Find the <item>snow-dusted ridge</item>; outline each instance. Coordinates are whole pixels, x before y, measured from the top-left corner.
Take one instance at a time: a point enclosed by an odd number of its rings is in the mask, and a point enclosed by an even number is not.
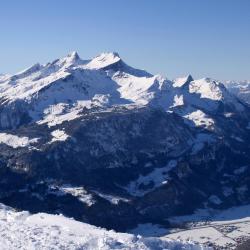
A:
[[[91,69],[99,69],[104,68],[110,65],[112,65],[122,60],[117,52],[111,52],[109,53],[103,53],[89,61],[84,67],[84,68]]]

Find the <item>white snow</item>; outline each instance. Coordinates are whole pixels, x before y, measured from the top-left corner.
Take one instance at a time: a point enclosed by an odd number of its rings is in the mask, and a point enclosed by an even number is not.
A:
[[[118,91],[120,92],[121,98],[123,98],[130,101],[140,105],[146,105],[155,97],[156,93],[161,87],[165,80],[160,76],[159,75],[153,76],[144,76],[140,77],[136,76],[126,73],[122,73],[118,72],[113,75],[112,78],[119,86]]]
[[[206,115],[203,111],[199,110],[197,110],[182,116],[185,118],[192,122],[193,122],[194,126],[202,126],[206,128],[208,128],[214,125],[214,120]]]
[[[79,113],[82,109],[78,105],[75,107],[71,108],[70,109],[66,103],[57,103],[59,104],[51,105],[47,108],[44,109],[43,114],[44,112],[44,117],[43,119],[38,121],[37,123],[39,124],[43,124],[47,123],[49,127],[51,127],[61,124],[65,121],[70,121],[80,117]],[[86,105],[87,107],[87,102]]]
[[[235,249],[237,245],[247,239],[250,239],[250,205],[243,205],[245,206],[233,207],[225,210],[221,210],[207,209],[197,210],[194,214],[190,215],[175,217],[168,220],[176,226],[180,225],[181,226],[186,225],[185,226],[190,229],[172,228],[170,229],[177,232],[167,234],[162,238],[185,240],[183,241],[190,240],[199,243],[203,244],[205,243],[212,244],[218,247],[223,247],[226,249]]]
[[[55,142],[56,141],[64,141],[68,139],[69,137],[65,132],[65,131],[57,129],[57,130],[52,131],[51,134],[53,138],[52,137],[51,143]]]
[[[29,145],[34,144],[38,142],[39,138],[35,138],[31,139],[27,137],[18,137],[20,136],[4,133],[0,133],[0,143],[3,143],[13,148],[26,147],[31,146]]]
[[[227,81],[226,80],[225,85],[232,94],[236,95],[239,99],[248,104],[250,103],[250,81],[248,80],[244,80],[242,81]]]
[[[170,107],[175,107],[184,105],[184,100],[183,95],[178,95],[180,96],[176,95],[174,97],[174,101],[173,106]]]
[[[4,74],[0,74],[0,83],[1,83],[7,80],[10,76],[11,75]]]
[[[120,197],[116,195],[105,194],[98,191],[95,191],[93,192],[102,198],[106,200],[115,205],[118,205],[120,201],[124,202],[128,202],[131,200],[121,197]]]
[[[0,98],[4,101],[3,106],[8,107],[6,111],[9,112],[9,106],[19,101],[22,105],[22,111],[26,111],[33,120],[39,124],[46,124],[50,127],[55,126],[64,122],[73,120],[83,116],[85,109],[91,110],[93,108],[108,108],[119,105],[122,105],[127,108],[137,108],[145,105],[160,107],[167,111],[171,111],[181,114],[180,109],[185,109],[182,115],[185,119],[193,121],[196,126],[203,126],[208,127],[213,125],[214,121],[206,114],[206,111],[215,111],[219,106],[219,102],[223,102],[228,104],[240,111],[244,110],[243,105],[231,94],[227,90],[222,84],[209,78],[193,80],[191,76],[182,77],[175,80],[171,81],[159,75],[152,75],[144,71],[135,69],[125,64],[117,53],[104,53],[90,60],[84,60],[80,59],[77,53],[73,52],[67,56],[45,65],[36,64],[27,69],[12,76],[0,76]],[[10,117],[1,117],[0,122],[4,123],[5,128],[13,124],[9,120],[13,119],[10,113]],[[111,66],[116,64],[118,67],[110,67],[107,71],[107,66]]]
[[[188,75],[188,76],[176,78],[173,82],[173,86],[176,87],[181,87],[190,81],[191,81],[193,80],[191,75]]]
[[[157,224],[147,223],[145,224],[138,224],[136,228],[131,229],[129,232],[130,233],[138,235],[140,235],[148,237],[157,237],[165,235],[168,233],[168,230]]]
[[[84,188],[80,187],[73,187],[70,185],[64,185],[60,187],[60,190],[64,192],[64,193],[68,193],[74,196],[80,198],[78,199],[84,203],[85,203],[89,206],[92,206],[95,202],[95,201],[90,193],[89,195],[88,193]]]
[[[115,53],[109,52],[111,53],[103,53],[98,56],[94,58],[87,64],[83,67],[90,69],[99,69],[104,68],[117,62],[121,60],[121,59],[118,54],[118,53],[113,52]]]
[[[60,185],[62,186],[58,185],[52,184],[54,185],[49,185],[49,193],[52,193],[58,196],[63,196],[67,194],[71,194],[73,196],[78,198],[78,200],[84,203],[88,206],[91,206],[96,203],[92,195],[86,191],[83,187],[80,187],[72,186],[68,184]]]
[[[197,80],[191,82],[189,86],[189,89],[190,93],[196,93],[200,94],[201,98],[205,98],[218,101],[221,100],[222,100],[223,96],[224,93],[222,92],[221,85],[220,83],[212,80],[208,78],[205,78]]]
[[[41,250],[45,249],[62,250],[62,249],[73,250],[81,249],[88,250],[98,249],[102,250],[115,249],[138,250],[163,249],[167,250],[176,249],[191,250],[208,249],[203,247],[200,245],[195,245],[191,242],[172,241],[168,239],[164,240],[157,238],[144,238],[140,236],[136,236],[131,234],[121,233],[110,231],[73,220],[60,215],[52,215],[44,213],[40,213],[32,215],[27,212],[16,212],[10,208],[0,204],[0,242],[1,250]]]
[[[223,235],[223,233],[219,232],[219,231],[212,227],[204,227],[206,228],[201,228],[188,230],[182,231],[184,232],[172,233],[166,237],[173,240],[177,240],[192,241],[203,244],[212,242],[215,246],[224,247],[228,244],[234,244],[235,242],[231,239]]]
[[[236,97],[229,93],[229,91],[225,88],[223,84],[210,78],[205,78],[201,79],[192,81],[189,85],[189,92],[192,94],[199,94],[201,99],[207,99],[207,101],[210,101],[210,104],[207,103],[208,107],[210,105],[209,109],[215,109],[217,106],[216,102],[221,101],[234,106],[237,110],[238,111],[244,111],[244,108],[242,104],[238,101]],[[216,101],[212,105],[211,101]],[[202,100],[199,101],[202,102]]]
[[[168,180],[168,172],[170,171],[177,166],[177,161],[175,160],[171,160],[167,165],[167,166],[160,168],[156,168],[151,172],[148,175],[144,176],[140,175],[138,179],[129,183],[129,185],[125,187],[128,193],[129,193],[134,196],[143,196],[149,192],[163,185],[167,184]]]

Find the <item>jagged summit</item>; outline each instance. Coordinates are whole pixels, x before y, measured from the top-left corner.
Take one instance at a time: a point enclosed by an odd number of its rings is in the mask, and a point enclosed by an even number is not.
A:
[[[197,93],[201,95],[201,98],[208,98],[214,100],[221,100],[227,96],[228,95],[228,91],[225,88],[223,84],[211,78],[203,78],[201,79],[192,81],[189,86],[189,89],[190,93]]]
[[[190,75],[186,75],[188,76],[180,77],[181,78],[176,78],[173,82],[173,86],[176,87],[181,87],[188,84],[192,81],[194,80],[192,76]]]
[[[80,59],[79,54],[75,51],[74,51],[70,53],[69,52],[68,57],[76,59]]]
[[[66,65],[71,65],[78,64],[82,61],[81,60],[77,52],[75,51],[74,51],[70,53],[65,57],[59,60],[62,62]]]
[[[70,53],[65,57],[60,59],[55,60],[52,64],[52,65],[56,65],[60,67],[68,68],[69,67],[76,66],[83,63],[78,54],[76,51],[74,51]]]
[[[112,65],[122,60],[117,52],[108,52],[106,53],[102,53],[96,57],[91,60],[90,61],[86,66],[86,68],[91,69],[99,69],[104,68],[108,66]]]

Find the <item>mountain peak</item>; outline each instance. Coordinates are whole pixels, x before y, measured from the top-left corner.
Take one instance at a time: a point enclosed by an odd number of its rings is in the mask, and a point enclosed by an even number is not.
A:
[[[182,77],[176,78],[173,82],[173,86],[176,87],[181,87],[187,84],[188,84],[194,80],[192,76],[189,74],[189,75]]]
[[[76,60],[80,59],[79,54],[75,51],[72,52],[67,55],[67,57],[73,60]]]
[[[106,53],[101,53],[101,54],[94,58],[87,64],[87,68],[92,69],[99,69],[104,68],[110,65],[112,65],[122,60],[117,52],[104,52]]]
[[[119,59],[117,58],[121,59],[119,53],[117,52],[104,52],[102,53],[96,57],[108,58],[106,59],[115,58]]]
[[[189,84],[189,89],[190,93],[197,93],[201,95],[200,97],[219,101],[220,100],[226,96],[228,95],[227,91],[224,86],[224,85],[217,81],[211,78],[203,78],[191,82],[190,86]]]
[[[70,66],[75,64],[79,64],[78,63],[80,60],[80,58],[77,52],[76,51],[72,51],[74,52],[69,53],[65,58],[61,59],[64,65],[66,66]]]
[[[66,68],[70,67],[75,66],[81,63],[81,60],[77,52],[75,51],[74,51],[70,53],[66,56],[60,59],[57,59],[51,63],[47,64],[50,65],[56,65],[60,67],[61,69],[61,67]]]

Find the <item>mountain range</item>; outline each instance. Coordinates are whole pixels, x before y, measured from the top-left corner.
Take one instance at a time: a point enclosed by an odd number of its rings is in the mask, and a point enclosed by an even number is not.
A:
[[[36,64],[21,72],[13,75],[0,75],[0,202],[15,208],[35,212],[61,213],[87,223],[124,232],[143,223],[155,223],[165,226],[170,226],[169,217],[191,213],[197,209],[206,208],[224,209],[237,205],[243,205],[250,202],[250,157],[248,153],[250,148],[250,114],[249,99],[245,98],[249,85],[230,82],[222,83],[210,78],[195,79],[190,75],[172,80],[131,67],[122,60],[118,53],[104,53],[90,60],[82,60],[77,53],[73,52],[65,57],[44,65]]]

